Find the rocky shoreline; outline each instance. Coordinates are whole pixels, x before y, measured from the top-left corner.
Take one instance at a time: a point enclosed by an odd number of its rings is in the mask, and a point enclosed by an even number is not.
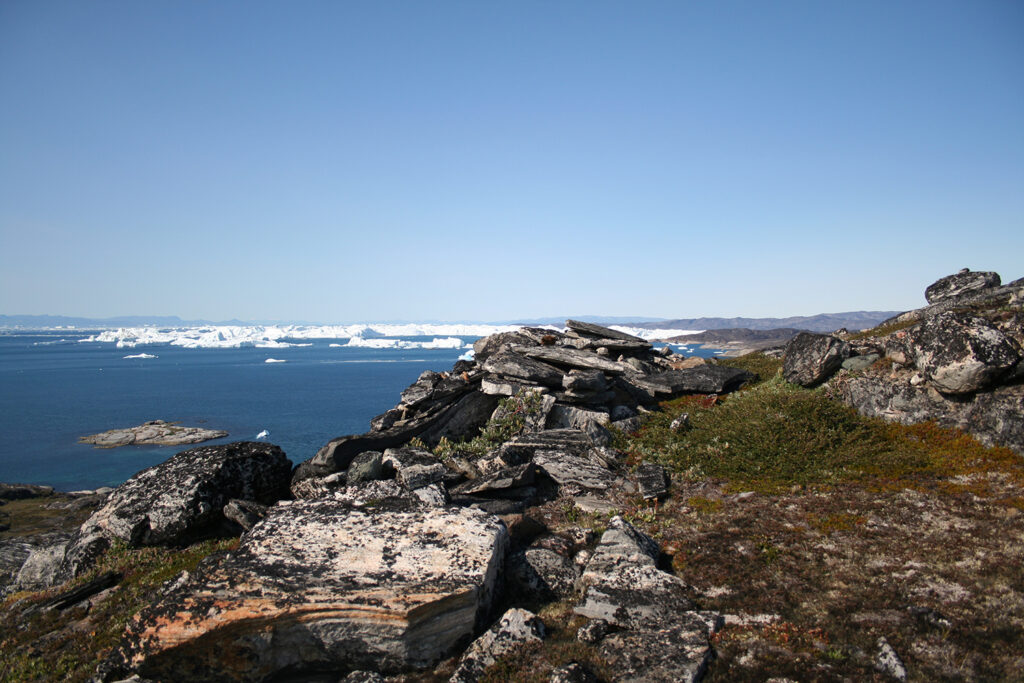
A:
[[[615,448],[617,435],[638,433],[667,401],[688,397],[709,406],[757,380],[755,373],[709,360],[686,358],[610,328],[569,320],[565,332],[530,327],[477,340],[474,361],[460,361],[447,373],[424,372],[392,409],[372,420],[367,433],[338,436],[297,467],[272,443],[242,442],[185,450],[109,492],[93,492],[78,510],[94,510],[72,534],[26,537],[7,563],[7,591],[47,591],[46,603],[69,613],[115,596],[125,578],[102,570],[106,556],[129,549],[181,548],[212,538],[238,537],[237,544],[176,575],[130,620],[95,672],[95,680],[405,680],[418,672],[455,681],[478,681],[512,653],[546,646],[546,610],[559,609],[581,624],[569,640],[604,664],[601,673],[574,659],[547,672],[550,681],[691,681],[700,679],[715,656],[716,633],[746,617],[701,608],[702,597],[674,571],[683,549],[665,546],[639,527],[683,482],[678,472]],[[865,414],[905,423],[936,421],[1024,454],[1023,282],[1002,286],[996,274],[967,272],[944,278],[927,289],[928,307],[903,314],[870,333],[798,334],[786,345],[781,375],[789,384],[817,388]],[[908,674],[888,641],[872,666],[883,674],[902,681]],[[691,429],[684,412],[670,426],[679,433]]]

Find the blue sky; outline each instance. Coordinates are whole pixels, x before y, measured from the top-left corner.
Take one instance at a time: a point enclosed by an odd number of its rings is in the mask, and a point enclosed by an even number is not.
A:
[[[102,316],[149,314],[214,319],[301,319],[328,322],[397,319],[489,320],[571,314],[658,316],[773,316],[918,307],[929,282],[963,267],[999,271],[1006,282],[1024,275],[1024,3],[1016,2],[292,2],[130,2],[6,0],[0,4],[0,313]]]

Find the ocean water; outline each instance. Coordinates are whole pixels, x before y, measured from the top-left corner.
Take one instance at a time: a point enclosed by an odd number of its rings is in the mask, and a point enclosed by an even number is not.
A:
[[[133,446],[102,450],[76,441],[81,436],[161,419],[228,431],[229,437],[204,444],[254,439],[261,430],[270,431],[267,440],[282,447],[294,464],[309,458],[332,437],[368,431],[370,419],[397,404],[401,391],[426,370],[447,371],[466,349],[446,348],[367,348],[330,346],[345,343],[344,339],[300,340],[310,346],[282,348],[185,348],[164,345],[117,349],[113,343],[78,341],[87,335],[62,332],[0,334],[0,481],[51,485],[62,491],[118,485],[135,473],[192,446],[155,447]],[[158,357],[125,359],[140,352]],[[696,349],[698,355],[710,356],[714,349]],[[410,341],[430,342],[430,338],[406,338]],[[286,362],[266,363],[271,358]]]

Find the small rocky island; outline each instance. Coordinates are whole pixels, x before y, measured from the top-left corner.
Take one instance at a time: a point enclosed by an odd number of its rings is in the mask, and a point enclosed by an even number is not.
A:
[[[183,427],[176,423],[162,420],[152,420],[135,427],[109,430],[101,433],[79,437],[79,443],[94,444],[98,448],[113,448],[131,445],[159,445],[170,446],[194,444],[229,436],[227,431],[213,430],[196,427]]]
[[[198,447],[139,473],[114,490],[72,496],[10,489],[11,535],[34,494],[44,511],[76,511],[76,527],[4,537],[0,589],[10,594],[0,613],[0,674],[11,680],[424,682],[428,681],[693,682],[710,670],[713,680],[1005,680],[1019,678],[1024,630],[1024,591],[1019,572],[1024,526],[1024,280],[1002,285],[997,274],[964,271],[935,282],[926,292],[928,305],[861,333],[798,334],[783,348],[728,361],[687,358],[609,328],[568,320],[565,331],[529,327],[478,340],[473,361],[458,361],[449,373],[424,372],[363,434],[338,436],[297,467],[273,443],[245,442]]]

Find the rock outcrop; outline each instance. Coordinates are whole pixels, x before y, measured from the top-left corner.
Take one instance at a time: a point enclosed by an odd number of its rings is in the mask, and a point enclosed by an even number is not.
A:
[[[277,506],[245,536],[237,550],[187,576],[154,605],[142,612],[130,625],[119,658],[120,671],[158,680],[220,681],[225,680],[266,680],[276,675],[301,676],[353,670],[388,672],[428,666],[471,638],[489,614],[507,541],[507,530],[498,519],[472,509],[431,509],[393,498],[358,507],[332,498]]]
[[[109,430],[101,433],[80,437],[78,442],[92,444],[99,448],[112,448],[130,445],[163,445],[168,446],[193,444],[228,436],[228,432],[195,427],[184,427],[162,420],[153,420],[136,427]]]
[[[908,424],[929,421],[968,432],[985,445],[1004,445],[1024,455],[1024,350],[1024,284],[1018,281],[1002,286],[998,274],[962,271],[929,285],[925,294],[931,305],[902,314],[880,325],[880,330],[893,330],[886,334],[854,340],[849,345],[854,355],[830,381],[827,390],[863,414]]]
[[[224,532],[224,507],[234,498],[268,505],[287,496],[292,464],[278,446],[260,442],[236,442],[230,444],[202,447],[178,453],[163,463],[139,472],[112,492],[104,505],[85,522],[67,550],[61,572],[63,579],[76,576],[91,566],[92,560],[115,539],[132,546],[182,543],[209,535]]]

